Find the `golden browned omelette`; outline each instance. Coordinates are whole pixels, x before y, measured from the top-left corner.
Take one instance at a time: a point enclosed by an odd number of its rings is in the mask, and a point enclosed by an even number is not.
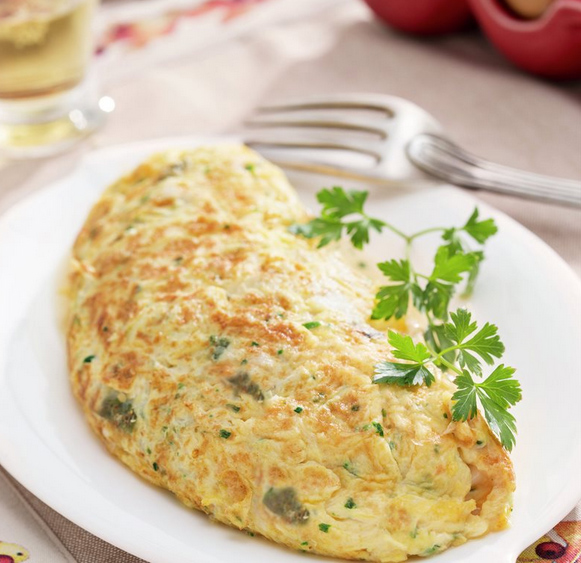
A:
[[[371,282],[349,267],[335,248],[316,249],[316,243],[290,233],[289,225],[309,218],[282,172],[244,146],[221,146],[169,152],[154,157],[107,189],[91,212],[76,241],[71,262],[68,322],[68,359],[73,389],[92,427],[110,451],[142,477],[173,492],[182,502],[234,527],[258,533],[291,548],[352,559],[388,562],[404,561],[409,555],[429,555],[506,526],[515,482],[510,461],[480,416],[469,423],[452,423],[450,408],[454,385],[443,375],[430,387],[405,388],[371,383],[375,363],[392,358],[385,334],[368,324],[374,293]]]

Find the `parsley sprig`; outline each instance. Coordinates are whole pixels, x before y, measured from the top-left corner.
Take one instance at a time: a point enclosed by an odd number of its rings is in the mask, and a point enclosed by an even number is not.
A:
[[[453,396],[452,417],[454,421],[465,421],[474,418],[481,408],[491,429],[498,437],[505,448],[511,450],[515,443],[516,426],[514,416],[507,410],[521,399],[520,383],[513,376],[515,369],[499,364],[482,382],[475,379],[483,377],[482,363],[492,366],[504,354],[504,347],[497,333],[497,327],[486,322],[480,329],[468,311],[461,308],[454,312],[449,311],[451,300],[460,284],[465,281],[464,295],[471,294],[484,256],[482,245],[498,231],[493,219],[480,219],[477,207],[465,224],[458,227],[435,227],[407,235],[391,224],[369,216],[363,208],[369,194],[364,191],[345,191],[341,186],[319,191],[317,198],[322,205],[321,215],[305,224],[291,226],[291,232],[309,238],[319,238],[318,248],[340,239],[345,232],[355,247],[361,250],[369,241],[371,231],[390,230],[406,241],[406,259],[389,260],[376,265],[387,278],[387,284],[379,288],[371,315],[371,319],[401,318],[407,313],[411,302],[427,319],[427,328],[424,334],[424,342],[415,343],[410,336],[389,331],[388,340],[398,361],[386,361],[376,365],[374,382],[409,386],[425,384],[429,387],[435,380],[433,366],[454,372],[457,389]],[[443,241],[436,252],[432,271],[424,274],[415,269],[410,259],[412,245],[417,238],[439,232]]]
[[[321,216],[305,224],[295,224],[290,227],[291,232],[309,238],[320,237],[318,248],[340,239],[344,231],[349,235],[352,243],[356,248],[361,249],[369,242],[369,231],[373,229],[379,232],[388,225],[381,220],[371,218],[364,212],[363,208],[369,192],[361,191],[346,191],[340,187],[334,187],[330,189],[324,189],[317,193],[317,199],[322,205]],[[345,217],[353,217],[347,221]]]
[[[451,322],[444,323],[443,328],[451,345],[439,352],[435,351],[429,344],[414,343],[410,336],[405,336],[394,331],[389,331],[388,340],[393,348],[393,355],[398,359],[407,360],[403,363],[386,361],[377,365],[375,369],[374,383],[385,383],[401,385],[420,385],[424,383],[429,387],[435,380],[431,365],[441,364],[457,374],[455,381],[458,390],[453,394],[452,419],[458,421],[466,421],[476,416],[480,406],[492,430],[500,439],[504,447],[511,451],[514,446],[516,429],[515,418],[507,410],[521,400],[521,390],[519,382],[512,377],[515,369],[502,364],[498,365],[482,383],[474,380],[482,375],[482,362],[491,365],[504,354],[504,347],[497,333],[497,327],[488,323],[478,329],[476,322],[472,322],[470,313],[465,309],[458,309],[455,313],[451,313]]]

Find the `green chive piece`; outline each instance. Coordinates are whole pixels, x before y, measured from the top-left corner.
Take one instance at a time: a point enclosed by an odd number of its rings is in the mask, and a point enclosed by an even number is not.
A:
[[[376,430],[376,432],[379,436],[383,437],[384,436],[384,432],[383,428],[381,424],[377,422],[373,422],[371,423]]]
[[[347,501],[344,506],[346,507],[344,508],[351,509],[356,508],[357,505],[356,504],[353,499],[354,498],[349,497],[347,500]]]
[[[436,553],[439,550],[441,546],[438,544],[436,544],[426,550],[420,555],[424,556],[429,555]]]
[[[360,477],[359,476],[357,472],[353,466],[351,462],[348,461],[343,464],[343,468],[348,472],[354,476],[356,477]]]
[[[223,429],[221,429],[219,433],[219,436],[224,439],[228,439],[231,435],[231,432],[227,430]]]

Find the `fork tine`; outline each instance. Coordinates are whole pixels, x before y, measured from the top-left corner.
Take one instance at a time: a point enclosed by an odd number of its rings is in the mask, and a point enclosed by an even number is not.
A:
[[[291,119],[270,120],[256,119],[250,119],[245,122],[245,126],[259,128],[293,128],[297,127],[304,128],[327,129],[335,129],[368,133],[378,136],[382,140],[386,138],[388,133],[380,128],[351,122],[335,120],[331,120],[301,119],[297,120]]]
[[[293,142],[283,141],[252,139],[245,139],[245,144],[250,147],[256,148],[260,147],[264,148],[293,149],[313,149],[336,150],[340,150],[358,153],[372,157],[377,163],[381,161],[382,157],[380,153],[372,150],[354,145],[350,145],[330,142],[304,141]]]
[[[269,160],[276,165],[286,169],[294,170],[337,177],[354,180],[363,181],[368,183],[398,187],[409,186],[405,181],[388,179],[380,173],[378,173],[373,169],[367,170],[355,168],[338,164],[330,164],[322,162],[302,160],[298,161],[283,159],[275,157],[269,157]]]
[[[332,100],[326,101],[316,101],[275,105],[262,106],[256,110],[260,113],[266,113],[287,112],[309,110],[327,110],[331,109],[369,110],[383,113],[386,117],[390,118],[394,117],[395,113],[390,107],[380,104],[369,102],[364,102]]]

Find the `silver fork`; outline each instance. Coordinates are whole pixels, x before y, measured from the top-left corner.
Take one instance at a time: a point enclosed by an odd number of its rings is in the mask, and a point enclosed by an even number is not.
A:
[[[330,96],[305,98],[282,105],[265,106],[258,109],[256,116],[245,123],[250,129],[244,141],[283,167],[383,184],[408,185],[431,176],[460,186],[573,205],[581,206],[581,182],[536,174],[492,163],[474,156],[443,136],[443,128],[431,115],[413,103],[398,97],[374,94],[339,94]],[[355,154],[368,160],[368,165],[344,163]],[[321,158],[325,153],[334,155],[334,160]]]

